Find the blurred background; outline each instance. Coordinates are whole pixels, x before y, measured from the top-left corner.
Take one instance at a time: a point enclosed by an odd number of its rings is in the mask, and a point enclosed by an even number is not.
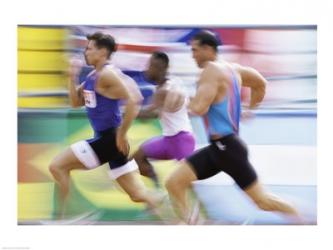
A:
[[[251,160],[266,188],[294,204],[301,212],[309,224],[317,224],[316,134],[317,118],[317,26],[233,26],[208,27],[111,26],[43,26],[21,25],[17,27],[18,37],[18,218],[18,224],[36,224],[41,220],[52,220],[57,204],[55,197],[56,190],[51,176],[48,172],[48,166],[53,157],[66,147],[79,140],[90,138],[93,134],[83,108],[73,110],[69,105],[67,93],[67,73],[68,59],[73,56],[83,58],[83,52],[86,45],[86,35],[98,31],[108,33],[115,37],[118,48],[111,61],[125,73],[132,77],[145,68],[151,52],[158,50],[166,52],[170,58],[170,75],[181,79],[187,92],[191,94],[195,93],[195,82],[200,72],[191,56],[189,41],[192,36],[201,29],[208,29],[219,35],[221,42],[219,49],[219,58],[253,67],[265,76],[268,81],[266,96],[261,106],[256,110],[254,119],[241,123],[240,135],[249,146]],[[93,210],[99,213],[93,219],[95,223],[120,224],[125,222],[131,224],[145,224],[160,223],[147,212],[144,205],[134,203],[107,177],[107,165],[91,171],[74,171],[71,175],[71,197],[67,211],[70,216]],[[289,224],[286,219],[276,214],[260,211],[240,192],[238,188],[228,176],[222,173],[206,180],[194,183],[194,188],[207,218],[216,224]],[[128,133],[132,152],[145,140],[162,132],[157,119],[142,120],[137,118]],[[191,121],[194,128],[198,149],[208,143],[201,117],[192,117]],[[162,180],[177,166],[174,161],[155,161],[156,169]],[[137,82],[145,99],[144,106],[148,103],[155,87]],[[242,93],[242,101],[245,106],[250,94],[243,88]],[[81,73],[81,80],[92,69],[85,65]],[[152,183],[143,177],[146,184],[152,188]]]

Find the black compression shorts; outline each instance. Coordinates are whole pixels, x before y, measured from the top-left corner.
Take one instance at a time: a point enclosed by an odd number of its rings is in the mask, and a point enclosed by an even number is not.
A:
[[[248,151],[246,146],[237,135],[232,134],[221,138],[217,140],[212,140],[210,145],[204,148],[199,150],[189,157],[187,159],[199,180],[205,179],[215,175],[220,172],[223,171],[232,177],[237,184],[243,189],[247,187],[257,180],[257,175],[254,169],[248,159]]]
[[[119,150],[116,144],[116,128],[111,128],[104,131],[99,132],[95,132],[95,137],[92,139],[87,140],[87,141],[90,145],[97,156],[101,164],[107,163],[108,161],[111,169],[116,168],[122,166],[128,162],[128,160],[127,155],[125,155],[121,152]]]

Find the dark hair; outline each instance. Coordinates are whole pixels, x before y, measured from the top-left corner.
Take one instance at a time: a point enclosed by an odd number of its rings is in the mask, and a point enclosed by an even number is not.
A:
[[[213,32],[204,30],[202,31],[200,31],[197,33],[192,37],[192,41],[194,40],[199,41],[199,45],[201,46],[203,45],[207,45],[211,47],[216,51],[217,51],[217,48],[220,43],[219,40]]]
[[[156,51],[152,53],[152,57],[156,59],[160,60],[165,63],[165,66],[168,67],[169,65],[169,58],[166,53],[160,51]]]
[[[87,39],[95,41],[95,44],[97,48],[106,48],[109,52],[108,58],[113,52],[114,52],[117,50],[117,46],[115,41],[113,37],[112,36],[108,34],[104,34],[100,32],[95,32],[95,33],[88,35],[87,34]]]

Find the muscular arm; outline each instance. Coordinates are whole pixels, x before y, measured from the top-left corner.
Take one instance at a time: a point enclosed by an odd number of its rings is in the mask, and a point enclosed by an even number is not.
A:
[[[126,83],[116,74],[110,70],[106,70],[102,72],[98,83],[97,91],[101,94],[107,97],[114,99],[120,99],[124,100],[126,104],[124,110],[123,119],[122,123],[118,129],[119,135],[125,136],[129,128],[131,123],[137,115],[139,111],[139,106],[141,99],[137,91],[130,91],[135,86],[126,86]]]
[[[139,118],[143,118],[146,119],[151,118],[155,118],[159,115],[159,111],[158,109],[159,107],[157,103],[155,102],[157,101],[156,97],[156,93],[154,93],[153,97],[152,95],[152,100],[150,104],[145,107],[141,109],[138,115]]]
[[[132,78],[121,72],[118,72],[118,74],[124,82],[129,92],[130,93],[131,93],[137,103],[141,103],[143,100],[144,99],[139,89],[137,84]],[[138,114],[137,115],[138,118],[154,118],[158,116],[158,114],[157,107],[153,104],[150,105],[140,110]]]
[[[210,106],[214,101],[216,94],[218,90],[218,84],[215,72],[210,69],[206,69],[202,74],[199,80],[196,94],[191,100],[188,106],[189,113],[192,114],[200,115],[206,114]]]
[[[154,118],[158,117],[159,113],[158,109],[152,105],[148,105],[148,106],[141,109],[138,115],[138,118],[143,119],[147,119]]]
[[[128,91],[132,96],[133,97],[135,102],[140,103],[142,103],[143,99],[144,99],[138,87],[138,85],[132,78],[127,75],[123,73],[119,70],[118,74]]]
[[[159,114],[159,109],[163,108],[163,107],[167,93],[167,90],[163,88],[157,88],[155,92],[152,96],[151,99],[151,103],[147,106],[145,108],[141,109],[139,114],[138,117],[143,118],[154,118],[158,116]]]
[[[152,98],[152,101],[150,105],[140,112],[139,116],[145,118],[151,118],[155,117],[162,111],[172,113],[179,111],[183,106],[185,101],[185,95],[181,90],[178,85],[173,85],[164,87],[158,87],[155,92]]]
[[[242,86],[249,87],[251,90],[250,101],[249,108],[253,109],[254,108],[258,106],[259,104],[263,99],[265,95],[265,91],[267,82],[265,78],[257,71],[254,69],[249,67],[245,67],[238,65],[237,64],[237,69],[241,76],[242,80]]]

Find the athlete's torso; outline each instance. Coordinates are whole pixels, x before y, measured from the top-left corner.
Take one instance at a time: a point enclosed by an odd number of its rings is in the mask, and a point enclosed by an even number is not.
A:
[[[103,131],[110,128],[115,128],[119,126],[121,122],[121,114],[119,106],[119,99],[114,99],[108,98],[100,94],[96,90],[96,86],[98,79],[99,74],[95,71],[92,71],[87,77],[84,83],[83,88],[83,92],[87,114],[90,122],[92,126],[95,131]]]
[[[161,110],[159,115],[160,119],[160,123],[162,128],[162,132],[164,136],[171,136],[175,135],[181,131],[192,132],[192,128],[190,120],[188,114],[186,104],[186,98],[187,98],[184,91],[182,91],[179,85],[182,84],[176,79],[169,79],[165,84],[163,87],[172,92],[173,91],[180,91],[185,96],[185,100],[182,106],[178,111],[174,112],[168,112]]]
[[[168,112],[161,110],[159,114],[161,129],[162,127],[162,134],[165,136],[172,136],[182,131],[186,131],[191,132],[192,128],[190,120],[188,116],[186,107],[185,102],[182,107],[178,111],[174,112]],[[144,72],[139,72],[131,77],[141,86],[156,86],[156,83],[151,81],[146,77]],[[180,85],[182,84],[178,78],[172,78],[168,79],[163,88],[172,88],[180,90]]]
[[[204,118],[210,137],[222,137],[231,134],[238,134],[239,130],[239,125],[241,110],[240,87],[240,80],[237,71],[230,66],[225,66],[225,65],[221,67],[221,75],[228,80],[226,80],[220,84],[225,84],[222,89],[223,89],[222,98],[218,94],[216,99],[210,107],[207,113]]]

